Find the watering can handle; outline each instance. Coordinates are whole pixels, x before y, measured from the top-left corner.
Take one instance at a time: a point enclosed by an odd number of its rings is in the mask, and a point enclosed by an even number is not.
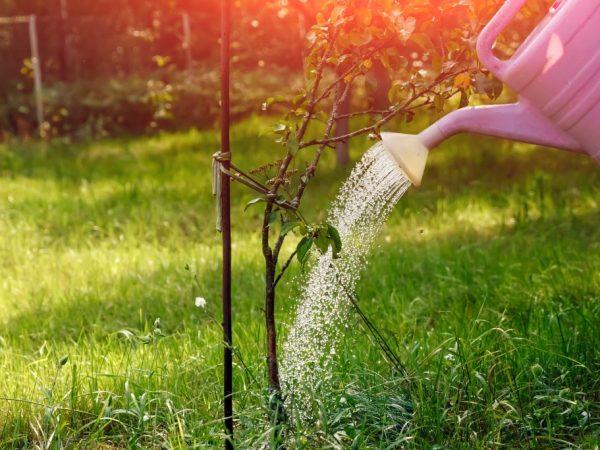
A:
[[[484,65],[501,80],[508,66],[508,61],[504,61],[496,57],[493,52],[493,47],[496,40],[500,34],[517,14],[523,6],[527,0],[506,0],[504,4],[497,13],[483,30],[480,35],[477,42],[477,51],[479,58]]]

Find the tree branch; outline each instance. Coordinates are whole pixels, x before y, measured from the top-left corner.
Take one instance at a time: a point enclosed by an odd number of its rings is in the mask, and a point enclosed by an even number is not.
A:
[[[289,257],[284,264],[280,272],[276,278],[274,282],[274,287],[276,287],[293,260],[297,253],[297,250],[294,250],[294,251]]]
[[[383,42],[382,44],[373,48],[368,52],[364,55],[356,62],[334,80],[315,101],[315,105],[317,104],[329,96],[339,83],[343,81],[357,69],[359,68],[363,60],[372,56],[383,47],[386,45]]]
[[[390,112],[392,110],[390,109],[387,109],[383,110],[367,110],[356,112],[346,114],[342,114],[335,117],[335,120],[338,120],[346,118],[351,118],[363,115],[385,115],[385,114]]]
[[[337,34],[336,30],[329,42],[329,44],[318,65],[314,83],[311,91],[309,103],[307,107],[307,112],[302,122],[301,126],[296,135],[297,141],[300,142],[304,137],[308,128],[308,126],[314,114],[315,108],[318,103],[317,99],[317,95],[327,61],[331,53]],[[293,155],[288,151],[282,162],[277,176],[271,189],[272,193],[276,194],[279,188],[285,179],[285,175],[290,164],[293,159]],[[267,207],[267,209],[272,209],[272,202]]]
[[[300,184],[295,198],[291,201],[291,205],[297,208],[299,205],[305,190],[310,180],[314,175],[322,153],[324,149],[328,147],[328,143],[324,143],[319,146],[316,152],[312,162],[306,170],[301,178]],[[339,106],[348,94],[351,87],[351,83],[347,83],[342,92],[338,84],[338,95],[336,95],[330,116],[324,134],[326,138],[330,136],[334,126]]]
[[[312,146],[317,146],[329,145],[338,142],[345,141],[354,137],[376,131],[399,114],[411,112],[415,109],[431,104],[429,100],[416,106],[410,107],[415,101],[429,93],[432,88],[446,79],[467,71],[466,69],[460,71],[441,75],[426,88],[419,92],[413,92],[413,96],[405,102],[403,106],[398,108],[390,108],[389,113],[385,115],[378,121],[372,125],[354,131],[341,136],[331,137],[304,142],[299,145],[300,149]]]

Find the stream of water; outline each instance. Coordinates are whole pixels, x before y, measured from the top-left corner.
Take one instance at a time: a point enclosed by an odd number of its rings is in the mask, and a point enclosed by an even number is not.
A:
[[[349,321],[352,310],[348,293],[353,292],[367,261],[368,254],[394,206],[410,186],[410,182],[380,143],[366,152],[340,190],[329,211],[328,222],[338,229],[343,243],[342,251],[338,260],[332,257],[331,251],[318,257],[311,267],[303,283],[297,303],[296,315],[287,339],[284,344],[281,371],[284,389],[289,401],[293,402],[295,412],[302,418],[308,418],[312,414],[310,398],[315,389],[325,393],[332,376],[332,370],[342,334]]]

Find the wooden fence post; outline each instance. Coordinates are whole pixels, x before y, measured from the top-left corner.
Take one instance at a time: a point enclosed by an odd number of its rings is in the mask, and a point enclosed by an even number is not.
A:
[[[38,129],[40,136],[43,136],[44,113],[43,102],[43,91],[41,67],[40,60],[37,27],[37,19],[36,15],[29,15],[29,33],[31,52],[31,60],[34,77],[34,94],[35,98],[36,114],[38,125]]]

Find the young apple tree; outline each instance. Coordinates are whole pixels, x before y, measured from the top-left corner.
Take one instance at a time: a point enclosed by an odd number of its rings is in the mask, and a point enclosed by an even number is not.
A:
[[[502,84],[478,63],[475,49],[478,33],[500,6],[501,0],[327,0],[320,5],[314,24],[306,34],[305,87],[288,101],[289,110],[275,128],[283,153],[280,159],[252,172],[263,176],[263,195],[250,203],[264,205],[261,230],[263,255],[265,264],[265,319],[266,323],[268,379],[270,391],[278,395],[281,389],[279,374],[275,308],[278,284],[295,258],[304,263],[312,251],[324,252],[331,248],[334,255],[344,251],[336,229],[326,223],[312,224],[307,222],[301,212],[302,202],[307,189],[317,170],[323,153],[356,136],[367,135],[376,140],[382,128],[392,120],[397,124],[411,121],[418,112],[436,116],[452,108],[463,107],[479,97],[495,99],[502,93]],[[340,113],[340,108],[352,89],[367,93],[359,99],[361,107],[351,112]],[[382,109],[374,106],[372,93],[382,81],[388,84],[388,107]],[[336,133],[335,124],[344,117],[350,117],[363,124],[345,133]],[[293,235],[300,236],[293,252],[283,255],[284,243]],[[536,0],[529,3],[529,12],[540,13],[546,0]],[[499,49],[515,49],[510,40],[503,40]],[[381,80],[382,70],[373,70],[376,65],[384,68],[385,80]],[[267,106],[282,100],[269,98]],[[526,21],[520,25],[526,29]]]

